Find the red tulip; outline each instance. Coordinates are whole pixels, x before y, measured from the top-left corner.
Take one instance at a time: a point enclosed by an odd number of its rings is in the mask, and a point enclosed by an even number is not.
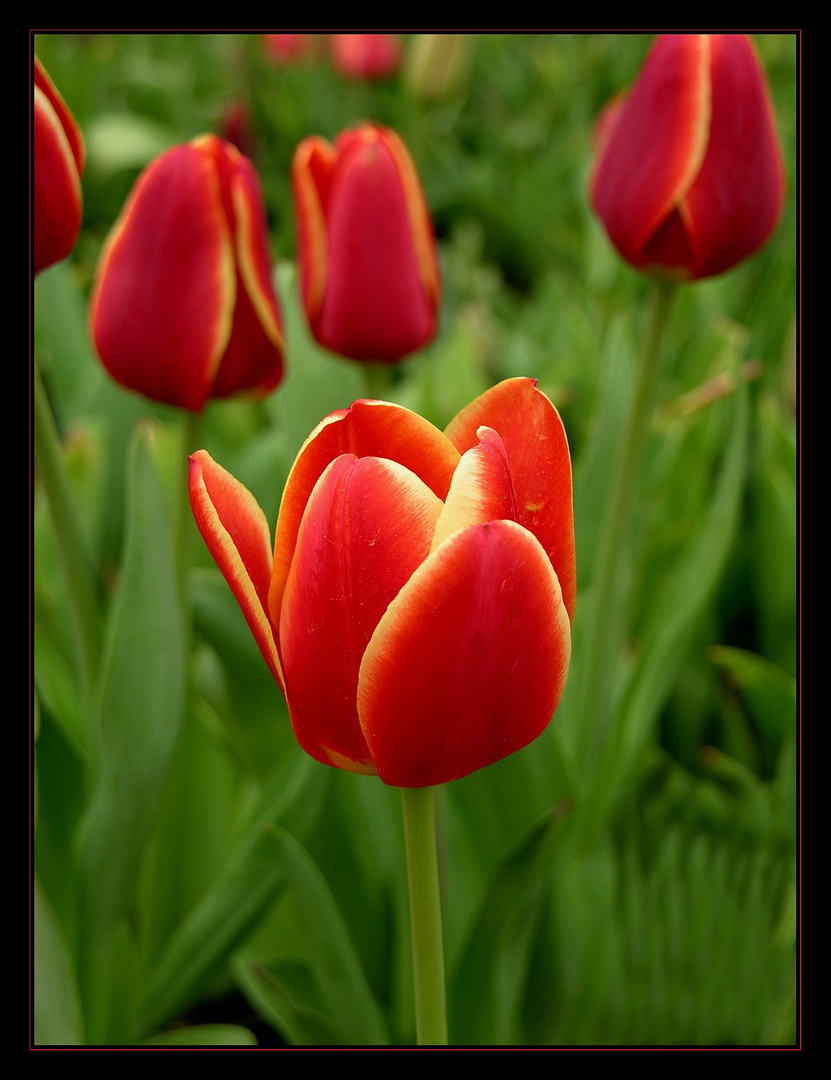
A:
[[[432,224],[415,167],[405,145],[395,133],[383,127],[367,125],[342,133],[333,146],[318,136],[305,139],[296,150],[291,168],[296,208],[303,300],[310,328],[318,343],[351,359],[394,362],[427,343],[434,335],[440,299],[439,275]]]
[[[750,39],[742,35],[667,35],[657,38],[638,79],[615,115],[606,120],[591,186],[592,202],[618,252],[638,270],[663,272],[685,279],[696,279],[722,273],[756,251],[766,241],[780,217],[784,194],[784,172],[765,76]]]
[[[401,47],[399,34],[367,33],[343,33],[332,35],[331,45],[333,62],[339,73],[349,79],[364,80],[383,79],[395,73],[401,61]]]
[[[351,771],[379,775],[386,784],[405,787],[431,786],[464,776],[524,747],[545,729],[559,703],[569,664],[575,578],[570,456],[560,415],[531,379],[510,379],[492,388],[461,412],[443,434],[424,419],[397,404],[362,400],[327,417],[307,439],[291,470],[281,504],[273,550],[266,518],[247,490],[201,450],[190,458],[190,496],[195,518],[208,547],[235,594],[264,657],[287,700],[294,731],[302,747],[316,760]]]
[[[85,149],[82,134],[74,118],[39,60],[34,57],[33,164],[34,270],[35,274],[70,254],[78,235],[82,217],[82,201],[81,178],[85,161]]]
[[[276,387],[283,376],[283,341],[279,311],[272,285],[265,214],[259,182],[252,164],[231,145],[210,134],[166,152],[148,166],[140,176],[103,250],[91,304],[91,332],[104,366],[119,383],[152,399],[200,412],[209,398],[222,398],[242,391],[263,395]]]

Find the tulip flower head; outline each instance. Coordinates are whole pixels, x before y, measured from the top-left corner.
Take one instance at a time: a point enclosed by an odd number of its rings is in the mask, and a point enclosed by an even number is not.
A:
[[[639,271],[663,273],[686,281],[723,273],[764,245],[780,217],[784,195],[784,170],[766,80],[753,45],[745,35],[666,35],[658,37],[631,92],[603,121],[599,152],[591,183],[592,204],[620,254]]]
[[[355,80],[374,80],[387,78],[397,72],[401,59],[401,43],[399,35],[378,33],[343,33],[332,35],[331,42],[332,59],[335,67],[340,74],[347,78]]]
[[[201,450],[190,458],[190,502],[204,540],[237,598],[264,657],[287,700],[293,728],[302,748],[318,761],[359,773],[377,774],[387,785],[425,787],[465,776],[526,746],[546,728],[559,702],[569,665],[575,578],[570,455],[560,416],[531,379],[510,379],[491,389],[462,411],[443,433],[413,412],[391,403],[363,400],[324,419],[303,446],[290,473],[279,513],[273,550],[267,520],[248,491]]]
[[[259,181],[252,164],[227,142],[209,134],[165,152],[142,172],[104,247],[92,297],[90,314],[92,338],[105,367],[119,383],[151,399],[200,412],[208,400],[245,392],[261,395],[272,391],[283,377],[283,340],[280,315],[272,284],[265,213]]]
[[[33,266],[35,274],[66,257],[72,249],[79,233],[82,216],[82,199],[81,178],[85,162],[85,147],[81,132],[73,116],[39,60],[34,57],[33,156]]]
[[[303,302],[311,332],[321,345],[343,356],[360,361],[396,362],[427,343],[434,335],[440,299],[440,284],[433,229],[417,172],[405,145],[395,133],[383,127],[366,125],[340,134],[334,146],[317,136],[304,140],[296,150],[292,165]]]

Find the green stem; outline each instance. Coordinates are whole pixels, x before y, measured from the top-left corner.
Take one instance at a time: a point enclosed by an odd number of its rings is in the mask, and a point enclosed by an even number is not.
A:
[[[367,398],[373,400],[388,400],[391,370],[388,364],[366,362],[362,364]]]
[[[101,634],[99,585],[87,547],[76,504],[67,473],[61,445],[51,408],[36,365],[33,376],[34,449],[60,552],[77,631],[81,675],[86,695],[91,690],[97,669]]]
[[[607,706],[610,702],[613,677],[617,662],[620,631],[616,605],[625,532],[631,518],[639,462],[651,413],[652,400],[661,357],[661,345],[675,284],[667,279],[654,279],[651,293],[647,329],[622,442],[615,460],[609,495],[600,527],[591,580],[591,607],[589,636],[583,670],[583,699],[580,714],[600,742],[608,725],[609,718]]]
[[[401,788],[408,869],[413,947],[417,1038],[419,1045],[447,1045],[447,1029],[443,943],[435,821],[435,788]]]

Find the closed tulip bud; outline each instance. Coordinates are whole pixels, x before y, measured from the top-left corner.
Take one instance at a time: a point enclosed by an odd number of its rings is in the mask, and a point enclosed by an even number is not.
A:
[[[660,36],[652,48],[639,77],[626,97],[604,121],[591,187],[592,202],[618,252],[637,269],[692,281],[724,272],[759,249],[766,241],[780,217],[784,194],[784,172],[766,80],[751,40],[743,35],[668,35]]]
[[[209,398],[221,398],[244,391],[260,396],[274,389],[283,377],[283,340],[279,310],[272,284],[265,213],[259,181],[251,163],[232,146],[211,134],[165,152],[143,171],[105,245],[97,272],[90,312],[92,338],[105,367],[119,383],[151,399],[200,412]]]
[[[305,139],[296,150],[292,164],[303,303],[313,336],[325,347],[353,360],[395,362],[426,344],[434,335],[440,300],[440,281],[432,225],[418,175],[406,147],[395,133],[383,127],[367,125],[340,134],[334,146],[318,136]]]
[[[359,773],[376,774],[388,785],[427,787],[462,777],[524,747],[546,728],[560,700],[570,660],[570,624],[576,598],[570,457],[564,429],[556,409],[529,378],[499,383],[463,410],[443,433],[405,407],[378,401],[360,401],[326,418],[305,442],[291,470],[281,503],[273,548],[265,516],[248,491],[201,450],[190,458],[190,502],[205,542],[239,602],[264,657],[287,700],[293,728],[302,747],[318,761]]]
[[[39,60],[34,57],[33,156],[33,265],[35,274],[67,256],[73,248],[79,232],[82,218],[82,201],[81,178],[85,161],[85,149],[82,134],[74,118]]]

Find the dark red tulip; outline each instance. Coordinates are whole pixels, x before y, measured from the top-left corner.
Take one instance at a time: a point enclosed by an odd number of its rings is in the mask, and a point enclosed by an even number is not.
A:
[[[82,200],[81,179],[85,161],[85,149],[82,134],[73,116],[39,60],[34,57],[33,164],[33,264],[35,274],[66,257],[72,249],[79,233],[82,216]]]
[[[317,136],[304,140],[296,150],[292,164],[303,302],[311,331],[319,343],[340,355],[357,360],[395,362],[426,344],[434,335],[440,300],[440,281],[432,224],[415,166],[401,139],[388,128],[366,125],[340,134],[334,146]]]
[[[208,134],[167,152],[151,163],[140,176],[102,252],[91,304],[91,334],[104,365],[119,383],[154,400],[200,412],[207,400],[244,392],[261,395],[273,390],[283,377],[283,340],[280,315],[272,283],[265,213],[259,181],[251,163],[230,144]]]
[[[570,625],[576,591],[570,455],[560,415],[531,379],[501,382],[464,409],[443,433],[405,407],[365,400],[327,417],[305,442],[288,477],[272,546],[267,520],[250,493],[201,450],[190,458],[190,496],[195,518],[207,545],[237,599],[265,659],[286,698],[297,741],[315,760],[355,772],[379,775],[386,784],[405,787],[431,786],[462,777],[526,746],[546,728],[562,695],[570,658]]]
[[[658,37],[633,88],[602,122],[599,151],[591,184],[591,202],[620,254],[639,271],[664,273],[688,281],[724,272],[759,249],[768,239],[780,216],[784,195],[784,172],[766,80],[752,42],[746,35],[667,35]]]

